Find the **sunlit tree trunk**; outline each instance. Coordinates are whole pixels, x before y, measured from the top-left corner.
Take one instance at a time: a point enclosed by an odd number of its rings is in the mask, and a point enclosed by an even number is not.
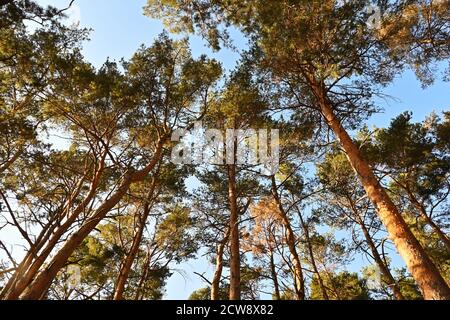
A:
[[[53,258],[47,267],[43,269],[20,296],[21,299],[27,299],[34,300],[41,299],[48,289],[59,271],[65,264],[75,250],[90,233],[107,214],[112,209],[115,207],[127,192],[131,184],[142,180],[151,172],[159,161],[162,154],[163,142],[159,140],[155,153],[151,162],[143,169],[139,171],[129,173],[125,175],[116,191],[98,208],[95,211],[91,218],[86,221],[80,228],[80,229],[71,236]]]
[[[394,243],[410,272],[418,284],[425,299],[450,299],[450,289],[436,267],[430,259],[418,241],[414,236],[383,187],[380,184],[372,169],[362,155],[357,147],[341,124],[334,112],[331,104],[327,99],[325,86],[323,85],[314,85],[314,93],[318,101],[323,116],[329,126],[333,131],[346,153],[349,161],[354,170],[358,173],[359,178],[369,198],[374,205],[381,220],[386,228],[390,238]]]
[[[228,243],[229,239],[229,233],[228,231],[225,237],[218,245],[216,251],[216,263],[215,270],[211,284],[211,300],[219,300],[220,298],[220,282],[222,277],[223,267],[223,259],[224,251]]]
[[[94,197],[98,188],[105,164],[106,150],[99,161],[99,165],[92,181],[88,192],[80,204],[72,211],[69,210],[72,203],[79,194],[84,182],[84,178],[80,179],[78,185],[71,196],[69,201],[65,204],[64,208],[60,214],[60,219],[67,217],[65,221],[61,224],[54,221],[45,229],[41,233],[20,264],[15,273],[8,282],[2,293],[2,299],[13,300],[18,299],[20,295],[30,283],[51,253],[62,237],[73,224],[81,213],[84,212]]]

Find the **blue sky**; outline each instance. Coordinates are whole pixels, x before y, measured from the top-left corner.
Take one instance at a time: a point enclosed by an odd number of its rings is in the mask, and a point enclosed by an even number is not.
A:
[[[87,60],[99,67],[108,58],[112,60],[129,59],[141,44],[150,45],[157,35],[161,33],[164,28],[161,22],[149,19],[143,15],[143,6],[147,0],[75,0],[75,9],[71,11],[72,20],[80,18],[81,26],[93,29],[90,42],[85,43],[83,51]],[[431,111],[440,112],[444,110],[450,110],[450,87],[448,83],[439,82],[423,91],[420,84],[416,79],[413,73],[408,71],[400,77],[384,91],[396,100],[380,101],[380,105],[385,107],[385,112],[372,117],[368,123],[379,127],[388,125],[391,119],[402,112],[409,110],[413,112],[415,121],[423,120]],[[166,299],[186,299],[191,292],[206,285],[192,271],[205,272],[207,276],[211,276],[212,268],[202,259],[179,266],[183,271],[175,274],[168,282]],[[239,57],[238,53],[226,50],[214,54],[199,37],[191,37],[191,47],[194,55],[206,54],[219,60],[226,69],[231,69]],[[51,5],[61,8],[67,6],[70,0],[37,0],[40,5]],[[246,42],[235,32],[236,45],[242,47]],[[357,262],[351,267],[356,269],[360,268],[361,262]]]

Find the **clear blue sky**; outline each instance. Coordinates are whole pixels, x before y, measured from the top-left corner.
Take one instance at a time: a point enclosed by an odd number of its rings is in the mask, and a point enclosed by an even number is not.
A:
[[[147,0],[75,0],[76,10],[72,10],[72,16],[76,19],[78,11],[82,26],[92,28],[91,41],[86,43],[84,47],[85,58],[96,66],[100,66],[106,59],[117,60],[129,58],[141,44],[150,45],[157,35],[163,31],[162,23],[143,16],[143,6]],[[440,112],[444,110],[450,110],[450,87],[448,83],[438,82],[430,88],[423,90],[411,71],[406,73],[386,89],[385,93],[394,97],[397,101],[380,102],[386,109],[385,113],[373,116],[368,123],[379,127],[388,125],[391,118],[406,110],[414,111],[414,120],[421,121],[432,111]],[[206,285],[192,271],[205,272],[210,276],[212,269],[202,258],[179,266],[183,273],[175,273],[168,283],[166,299],[186,299],[191,292]],[[238,53],[225,50],[218,53],[212,53],[198,37],[191,37],[191,46],[193,54],[197,56],[204,53],[222,62],[225,68],[231,69],[239,57]],[[43,5],[52,5],[60,8],[67,6],[70,0],[36,0]],[[234,34],[238,47],[246,43],[238,34]],[[362,261],[357,261],[352,265],[352,269],[360,269]]]

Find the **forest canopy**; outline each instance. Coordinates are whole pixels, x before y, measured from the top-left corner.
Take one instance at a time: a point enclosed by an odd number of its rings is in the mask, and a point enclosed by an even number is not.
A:
[[[77,1],[59,7],[45,6],[34,0],[0,0],[0,300],[161,300],[168,296],[168,283],[176,274],[198,278],[204,286],[191,288],[190,300],[450,300],[450,110],[433,111],[436,106],[426,105],[426,117],[417,120],[413,110],[397,112],[387,125],[373,125],[372,117],[394,110],[397,99],[391,99],[388,107],[379,105],[382,99],[388,99],[387,86],[396,90],[396,81],[410,71],[424,89],[439,83],[449,92],[450,66],[450,1],[433,0],[348,1],[326,0],[264,1],[258,0],[196,1],[148,0],[140,13],[164,23],[165,29],[152,42],[133,49],[133,56],[119,60],[107,59],[99,67],[87,58],[83,47],[93,31],[76,24],[66,24],[67,12]],[[239,53],[239,59],[230,71],[214,53],[225,49]],[[191,38],[200,37],[206,45],[201,55],[192,53]],[[244,47],[232,37],[237,31],[247,42]],[[202,266],[194,271],[187,264]]]

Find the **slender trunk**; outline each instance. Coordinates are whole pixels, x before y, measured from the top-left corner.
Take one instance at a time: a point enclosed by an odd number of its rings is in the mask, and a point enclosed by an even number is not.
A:
[[[115,207],[127,192],[131,184],[143,180],[153,169],[160,159],[162,152],[163,142],[159,141],[155,154],[151,162],[142,170],[131,173],[127,173],[122,180],[121,184],[111,197],[104,202],[99,208],[97,208],[91,218],[86,221],[80,228],[80,229],[71,236],[53,258],[47,267],[41,272],[37,276],[20,296],[21,299],[30,300],[40,299],[48,289],[59,271],[64,265],[76,249],[82,242],[106,215],[111,209]]]
[[[150,212],[150,206],[148,203],[144,206],[143,213],[138,218],[138,224],[136,232],[133,239],[132,245],[128,254],[126,255],[121,267],[118,278],[116,282],[115,291],[114,290],[113,300],[123,300],[123,295],[125,288],[126,283],[128,279],[133,263],[138,253],[146,223]]]
[[[384,282],[390,287],[394,294],[395,300],[404,300],[404,298],[397,283],[391,273],[388,267],[381,257],[377,249],[375,244],[372,239],[367,228],[358,213],[353,210],[356,219],[362,230],[367,243],[371,251],[372,255],[384,278]]]
[[[330,300],[327,291],[320,273],[317,266],[314,255],[313,248],[311,241],[308,227],[304,221],[301,213],[299,209],[297,208],[300,221],[305,234],[306,241],[311,262],[315,275],[316,274],[322,293],[323,299],[326,300]]]
[[[441,240],[445,245],[448,251],[450,252],[450,239],[441,229],[428,215],[425,211],[420,211],[421,216],[425,221],[428,225],[430,225],[433,229],[438,235]]]
[[[142,300],[143,298],[144,285],[146,280],[147,280],[150,269],[151,262],[154,250],[152,253],[149,246],[146,259],[143,269],[135,296],[135,300]]]
[[[150,190],[148,191],[147,198],[144,204],[142,214],[139,214],[139,210],[138,208],[137,217],[138,221],[136,231],[134,235],[132,245],[129,252],[122,263],[118,278],[116,282],[116,286],[114,291],[113,300],[122,300],[125,287],[127,281],[134,261],[138,253],[139,249],[141,243],[144,230],[152,207],[150,203],[153,199],[155,191],[156,185],[156,176],[159,171],[158,169],[153,178],[150,186]]]
[[[237,202],[236,175],[236,165],[228,165],[228,180],[229,178],[228,186],[230,213],[230,285],[229,300],[240,300],[241,296],[240,287],[240,251],[239,228],[239,212]]]
[[[211,284],[211,300],[220,300],[220,284],[222,276],[223,266],[223,257],[225,248],[229,240],[229,235],[230,235],[229,231],[228,231],[224,239],[218,244],[216,252],[216,266],[213,278]]]
[[[303,273],[301,263],[296,247],[296,242],[294,233],[290,222],[284,209],[280,198],[278,194],[278,189],[276,183],[275,176],[271,176],[272,195],[277,205],[280,212],[283,223],[286,230],[286,239],[293,263],[294,273],[294,280],[296,295],[298,300],[305,300],[305,287]]]
[[[450,252],[450,240],[449,238],[441,229],[430,217],[427,213],[425,208],[423,204],[419,202],[415,196],[414,196],[410,190],[406,190],[408,194],[408,196],[410,200],[419,212],[420,215],[424,222],[431,226],[436,233],[444,244],[449,252]]]
[[[450,289],[445,281],[418,241],[414,236],[395,206],[393,202],[379,182],[372,169],[361,154],[359,149],[352,140],[334,113],[332,106],[325,95],[325,90],[323,84],[321,87],[315,86],[315,94],[319,101],[322,114],[344,149],[351,165],[358,174],[361,182],[369,198],[373,203],[382,222],[386,228],[391,240],[393,241],[398,251],[421,290],[425,299],[432,300],[450,299]]]
[[[271,249],[270,254],[270,270],[273,283],[274,287],[274,291],[275,299],[277,300],[281,300],[278,278],[277,273],[275,267],[273,251]]]
[[[213,278],[211,284],[211,300],[220,300],[220,283],[222,275],[223,267],[223,254],[225,246],[226,245],[222,243],[218,245],[216,256],[216,267]]]

